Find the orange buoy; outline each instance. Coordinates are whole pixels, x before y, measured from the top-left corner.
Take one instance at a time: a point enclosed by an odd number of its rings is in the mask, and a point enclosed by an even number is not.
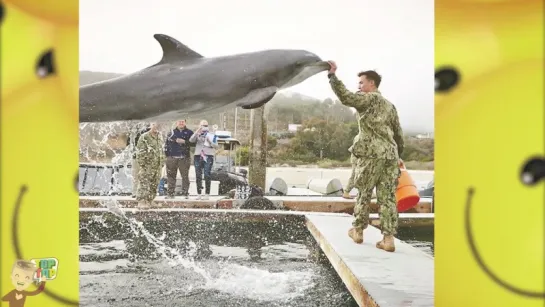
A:
[[[398,212],[403,212],[408,210],[414,207],[419,203],[420,197],[416,186],[413,180],[407,170],[403,162],[401,160],[399,165],[401,173],[398,180],[398,184],[396,192],[396,196]]]

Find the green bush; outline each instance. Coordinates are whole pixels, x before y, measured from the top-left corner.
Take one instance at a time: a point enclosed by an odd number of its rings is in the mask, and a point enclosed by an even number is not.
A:
[[[267,149],[268,151],[272,150],[276,147],[278,143],[278,139],[275,136],[269,135],[267,137]]]
[[[330,168],[347,167],[351,167],[351,164],[349,159],[344,161],[340,161],[327,159],[323,159],[323,160],[318,161],[318,167],[323,168]]]
[[[236,151],[236,161],[238,165],[243,166],[248,166],[249,164],[249,147],[245,146],[241,146],[243,147],[238,147],[238,149]]]

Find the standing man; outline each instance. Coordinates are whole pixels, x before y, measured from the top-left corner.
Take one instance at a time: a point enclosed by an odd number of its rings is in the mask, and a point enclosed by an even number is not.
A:
[[[397,230],[398,220],[398,214],[395,194],[400,173],[399,164],[399,158],[404,148],[403,135],[396,109],[393,104],[383,97],[378,90],[382,77],[375,71],[363,71],[358,74],[359,80],[360,93],[351,93],[335,75],[337,65],[331,61],[328,76],[331,87],[339,99],[344,105],[355,108],[359,115],[359,133],[350,149],[356,160],[354,183],[359,192],[354,210],[355,219],[353,225],[348,234],[356,243],[363,243],[363,231],[369,224],[369,203],[371,199],[373,190],[376,186],[377,202],[380,206],[380,223],[383,235],[383,239],[376,244],[377,248],[391,252],[395,251],[394,236]]]
[[[137,175],[139,170],[137,161],[136,156],[136,148],[139,139],[142,134],[148,132],[150,129],[149,124],[145,124],[143,129],[137,128],[137,132],[134,138],[128,137],[127,142],[127,147],[129,147],[133,154],[132,159],[131,165],[133,185],[132,194],[132,198],[136,198],[138,188],[138,184]]]
[[[167,183],[168,186],[166,199],[174,199],[177,173],[179,171],[182,178],[182,195],[187,199],[189,195],[188,191],[190,186],[189,177],[189,171],[191,163],[190,148],[190,144],[189,140],[194,132],[186,127],[186,120],[178,120],[175,127],[166,139],[165,147],[166,161]]]
[[[136,198],[138,201],[138,208],[143,209],[149,208],[157,194],[157,190],[161,175],[161,171],[164,160],[163,143],[159,130],[159,125],[156,123],[151,123],[149,131],[141,135],[137,147],[137,162],[139,166],[139,171],[137,176],[139,187]]]

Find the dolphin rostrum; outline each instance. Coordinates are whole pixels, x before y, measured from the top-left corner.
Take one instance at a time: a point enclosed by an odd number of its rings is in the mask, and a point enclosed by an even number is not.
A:
[[[197,115],[221,111],[237,106],[247,110],[260,107],[272,99],[278,90],[296,85],[316,74],[329,69],[329,64],[310,52],[302,50],[270,50],[211,58],[204,57],[173,38],[163,34],[155,34],[154,37],[162,47],[163,55],[161,61],[154,65],[134,73],[80,87],[80,122],[103,122],[137,120],[174,120],[186,115]]]

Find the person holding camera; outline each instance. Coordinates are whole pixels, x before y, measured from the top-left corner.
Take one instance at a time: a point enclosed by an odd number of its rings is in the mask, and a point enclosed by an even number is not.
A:
[[[189,141],[196,144],[194,155],[194,163],[196,179],[198,199],[202,199],[207,200],[210,194],[211,184],[211,172],[214,161],[215,151],[218,147],[216,136],[212,133],[209,130],[208,122],[205,120],[201,120],[199,128],[195,132],[190,138]],[[202,180],[203,174],[204,172],[205,189],[205,193],[202,195]]]

